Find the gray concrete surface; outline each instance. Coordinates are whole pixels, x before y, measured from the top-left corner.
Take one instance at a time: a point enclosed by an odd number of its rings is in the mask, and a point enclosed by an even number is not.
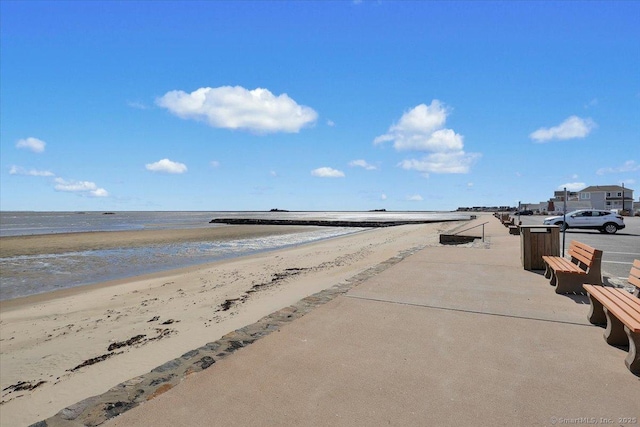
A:
[[[480,216],[476,222],[491,221],[486,225],[487,242],[463,247],[438,247],[424,249],[354,287],[346,294],[335,299],[199,373],[186,377],[183,382],[165,393],[105,423],[109,426],[239,425],[246,426],[348,425],[353,426],[405,425],[472,426],[534,426],[574,424],[636,425],[640,420],[640,379],[629,372],[624,365],[625,350],[606,345],[602,337],[603,330],[587,323],[588,303],[584,297],[557,295],[541,274],[524,270],[520,264],[519,236],[511,236],[495,217]]]

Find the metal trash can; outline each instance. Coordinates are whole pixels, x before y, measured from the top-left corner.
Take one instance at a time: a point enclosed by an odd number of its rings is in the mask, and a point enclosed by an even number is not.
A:
[[[543,255],[560,256],[559,233],[559,227],[552,225],[534,225],[532,226],[520,226],[521,246],[521,260],[525,270],[541,270],[545,268],[542,258]]]

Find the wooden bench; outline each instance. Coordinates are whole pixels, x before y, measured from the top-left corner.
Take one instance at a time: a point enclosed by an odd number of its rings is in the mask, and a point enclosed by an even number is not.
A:
[[[589,283],[602,285],[601,267],[602,251],[574,240],[571,242],[568,253],[570,258],[546,255],[542,257],[545,267],[545,277],[550,279],[550,284],[556,286],[555,292],[559,294],[574,293],[583,293],[583,283]]]
[[[502,222],[505,227],[508,227],[512,225],[515,225],[515,222],[514,218],[509,218],[507,219],[503,219]]]
[[[628,281],[635,289],[633,294],[623,289],[587,284],[582,285],[590,297],[591,305],[588,320],[593,324],[606,326],[604,337],[608,344],[619,346],[629,346],[629,352],[624,363],[633,374],[640,375],[640,296],[640,260],[635,260],[631,269]]]

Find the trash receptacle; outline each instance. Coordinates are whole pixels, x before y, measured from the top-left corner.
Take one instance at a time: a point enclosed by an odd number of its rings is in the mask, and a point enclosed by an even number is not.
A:
[[[524,269],[529,270],[540,270],[545,268],[542,256],[546,255],[555,256],[559,256],[560,247],[559,244],[559,227],[550,225],[535,225],[531,226],[520,226],[521,244],[521,258]]]

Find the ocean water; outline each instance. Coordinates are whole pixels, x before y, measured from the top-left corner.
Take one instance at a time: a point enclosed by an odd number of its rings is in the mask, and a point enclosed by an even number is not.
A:
[[[201,227],[214,217],[212,212],[0,212],[0,236],[12,236],[61,233],[68,232],[108,231],[184,228]]]
[[[428,220],[434,221],[469,218],[469,214],[456,212],[294,212],[195,211],[185,212],[159,212],[149,211],[127,212],[6,212],[0,212],[0,236],[13,236],[70,232],[139,230],[146,229],[173,229],[212,226],[208,223],[211,219],[218,218],[282,219],[319,220],[366,221]]]
[[[224,241],[193,242],[174,244],[151,245],[140,248],[126,248],[0,258],[0,301],[24,296],[155,272],[202,264],[223,259],[248,255],[312,242],[367,230],[359,227],[314,227],[308,232]],[[156,229],[177,229],[218,226],[227,227],[223,224],[213,225],[208,222],[214,218],[293,219],[319,219],[348,221],[397,220],[435,220],[468,219],[468,215],[455,213],[388,212],[115,212],[108,214],[101,212],[0,212],[0,236],[13,236],[91,231],[110,231]]]

